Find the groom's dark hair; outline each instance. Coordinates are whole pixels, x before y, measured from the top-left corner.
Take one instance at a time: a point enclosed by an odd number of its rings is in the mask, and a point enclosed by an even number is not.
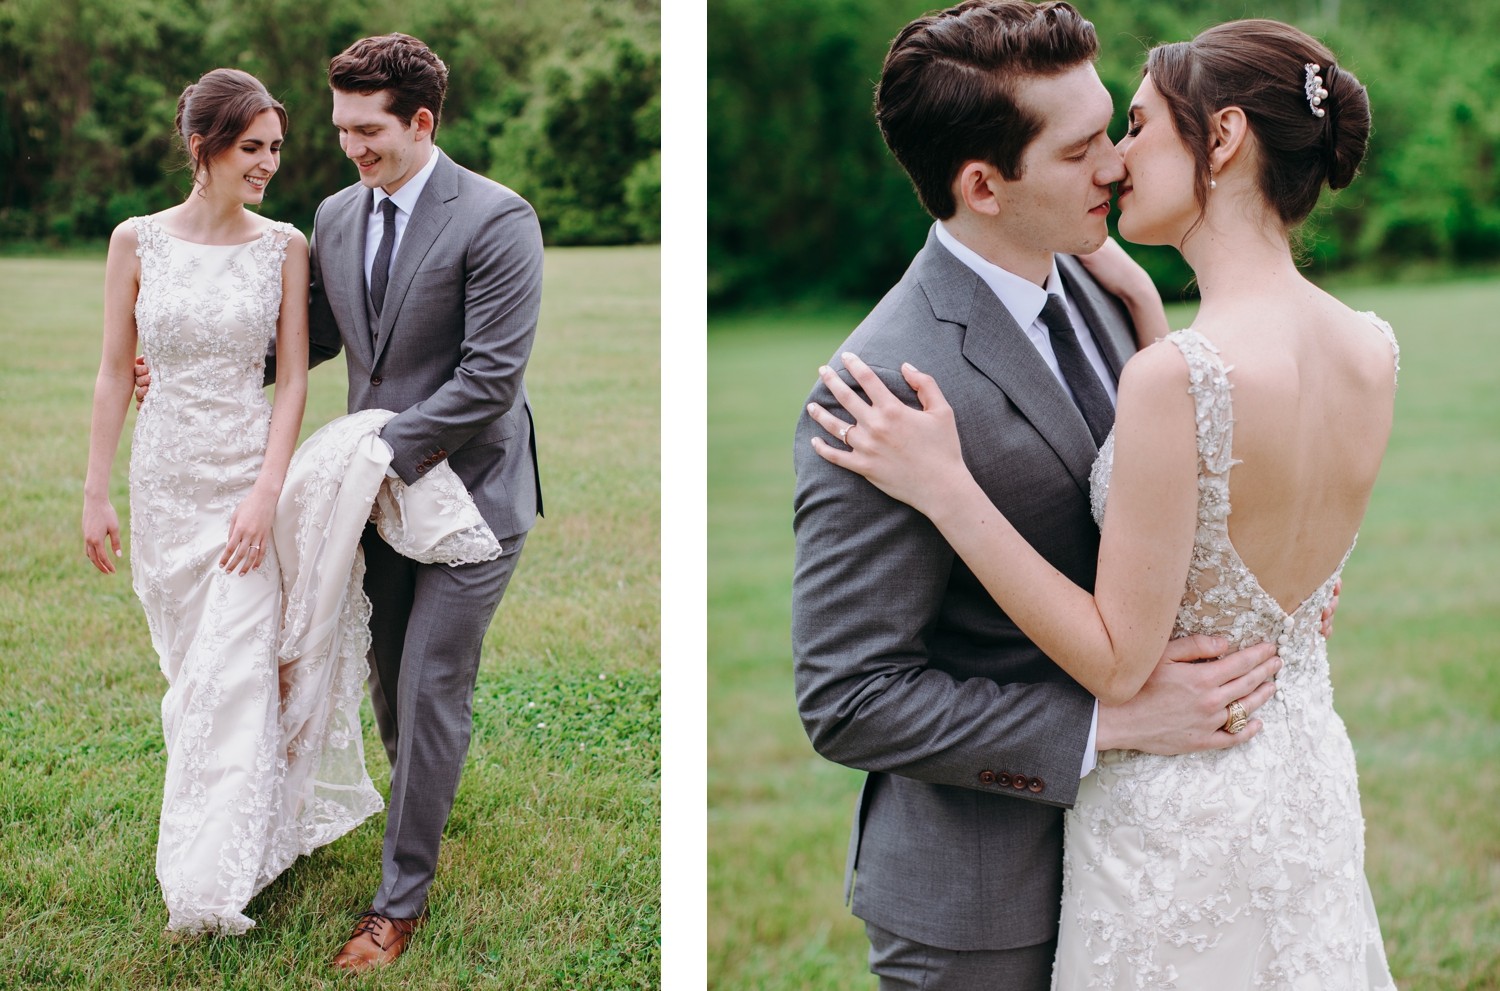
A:
[[[991,164],[1009,181],[1020,179],[1022,153],[1045,123],[1016,103],[1017,83],[1026,77],[1054,75],[1096,58],[1099,45],[1093,25],[1066,2],[1031,3],[1024,0],[968,0],[960,5],[913,20],[895,38],[886,57],[876,95],[876,116],[887,146],[909,176],[925,209],[937,219],[949,219],[957,210],[951,185],[964,161],[981,160]]]
[[[386,111],[402,121],[403,126],[409,127],[417,111],[424,107],[432,113],[436,131],[446,90],[449,69],[420,39],[400,33],[359,39],[331,61],[328,70],[329,85],[334,89],[349,93],[367,94],[384,91],[388,93]]]

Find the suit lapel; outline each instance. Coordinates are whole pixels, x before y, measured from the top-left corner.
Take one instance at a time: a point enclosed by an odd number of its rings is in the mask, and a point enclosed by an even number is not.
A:
[[[1115,304],[1104,295],[1104,291],[1072,255],[1056,255],[1057,263],[1067,291],[1089,325],[1105,359],[1111,368],[1117,382],[1125,364],[1137,349],[1133,328],[1121,315]]]
[[[932,253],[921,279],[937,318],[966,325],[962,354],[1003,392],[1055,452],[1086,496],[1089,491],[1089,473],[1098,454],[1086,422],[1030,340],[982,279],[957,260],[931,235],[927,249]]]
[[[346,300],[351,316],[354,333],[346,338],[345,346],[358,350],[367,360],[371,355],[370,330],[367,311],[368,290],[364,269],[365,242],[373,194],[371,190],[363,188],[352,198],[339,227],[341,242],[338,253],[340,275],[344,286],[349,287]]]
[[[397,251],[381,314],[372,367],[378,363],[388,344],[406,296],[420,264],[452,217],[452,210],[449,204],[457,195],[457,167],[443,155],[438,161],[416,204]]]

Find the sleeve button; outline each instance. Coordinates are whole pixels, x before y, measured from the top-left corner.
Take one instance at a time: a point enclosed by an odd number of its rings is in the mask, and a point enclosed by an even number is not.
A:
[[[984,770],[979,773],[978,777],[980,782],[984,784],[993,784],[996,780],[996,775],[991,770]]]
[[[1017,774],[1013,780],[1013,787],[1017,790],[1025,790],[1029,785],[1029,780],[1025,775]]]
[[[999,785],[1003,787],[1009,787],[1012,783],[1012,776],[1007,772],[1001,772],[996,779]]]
[[[1032,793],[1038,793],[1042,791],[1044,787],[1044,782],[1039,778],[1032,778],[1028,787]]]

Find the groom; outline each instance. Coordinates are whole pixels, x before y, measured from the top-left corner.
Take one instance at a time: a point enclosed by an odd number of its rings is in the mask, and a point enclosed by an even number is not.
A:
[[[540,230],[532,208],[513,191],[454,164],[434,144],[447,82],[447,68],[421,41],[403,34],[361,39],[329,63],[334,120],[343,150],[359,169],[360,182],[324,200],[317,213],[312,243],[310,337],[313,364],[347,351],[350,412],[376,407],[399,411],[381,433],[394,452],[391,470],[410,486],[445,458],[462,480],[505,551],[496,561],[457,567],[420,564],[399,555],[369,526],[363,538],[373,646],[372,702],[393,773],[379,890],[333,966],[354,972],[395,961],[423,912],[471,735],[473,694],[484,636],[542,505],[533,431],[524,378],[539,313],[543,257]]]
[[[392,775],[379,890],[333,965],[356,972],[395,961],[423,914],[471,735],[473,694],[485,632],[515,569],[526,535],[542,508],[532,420],[523,379],[539,313],[544,251],[535,212],[517,193],[455,164],[434,145],[449,72],[443,62],[415,37],[392,34],[359,40],[329,63],[334,119],[342,149],[358,168],[360,181],[321,202],[311,243],[310,364],[347,353],[350,413],[374,407],[398,412],[381,433],[393,452],[390,473],[413,485],[444,459],[463,481],[505,553],[494,561],[457,567],[421,564],[398,555],[370,526],[364,531],[365,591],[373,604],[371,697]],[[267,361],[267,383],[275,381],[274,355]],[[149,386],[149,372],[141,370],[137,385]]]
[[[1227,645],[1202,636],[1173,641],[1141,694],[1122,707],[1103,707],[1026,638],[924,516],[819,456],[808,442],[826,433],[804,412],[796,433],[796,545],[792,630],[799,712],[815,749],[830,760],[869,772],[857,804],[846,869],[846,891],[870,941],[870,967],[884,991],[922,988],[1039,991],[1049,986],[1061,908],[1063,817],[1100,750],[1128,749],[1175,754],[1236,745],[1254,734],[1258,721],[1236,736],[1222,730],[1231,700],[1252,711],[1270,697],[1280,661],[1264,643],[1212,661]],[[967,465],[999,509],[1046,559],[1083,588],[1093,587],[1100,534],[1090,512],[1090,468],[1113,423],[1117,377],[1136,348],[1135,325],[1152,337],[1166,332],[1165,316],[1150,280],[1112,244],[1089,261],[1123,296],[1111,295],[1075,257],[1105,245],[1111,186],[1126,173],[1106,133],[1113,106],[1092,65],[1098,46],[1093,27],[1066,3],[971,0],[909,24],[890,46],[875,106],[885,141],[937,223],[904,276],[838,350],[858,353],[909,405],[920,405],[898,370],[905,360],[934,375],[954,409]],[[837,410],[832,395],[819,384],[809,400]],[[837,357],[829,363],[854,387]]]

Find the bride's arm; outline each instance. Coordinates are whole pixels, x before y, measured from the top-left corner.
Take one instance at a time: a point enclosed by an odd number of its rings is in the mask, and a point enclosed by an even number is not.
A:
[[[307,240],[295,230],[288,239],[282,270],[282,298],[276,337],[276,377],[273,409],[266,453],[262,468],[250,495],[237,508],[231,522],[229,538],[219,566],[243,574],[261,565],[269,542],[277,503],[301,427],[307,394],[309,344],[308,339],[309,268]]]
[[[965,466],[953,415],[934,380],[907,364],[902,371],[924,404],[920,412],[900,403],[857,356],[843,355],[845,365],[872,400],[866,404],[828,367],[819,371],[824,381],[859,424],[848,433],[849,452],[818,439],[812,442],[822,457],[867,477],[875,486],[927,515],[1004,610],[1047,655],[1106,704],[1120,704],[1135,696],[1161,657],[1169,637],[1186,578],[1196,527],[1197,481],[1196,434],[1186,366],[1174,346],[1163,344],[1148,348],[1130,361],[1121,377],[1115,433],[1116,449],[1094,595],[1080,588],[1037,553],[996,508]],[[846,424],[819,407],[811,415],[836,435]]]
[[[138,243],[136,230],[126,222],[118,226],[112,234],[106,262],[102,355],[94,393],[82,524],[86,555],[99,570],[110,575],[116,571],[112,558],[121,555],[118,517],[108,497],[113,464],[134,386],[134,357],[138,339],[134,311],[139,285],[140,261],[135,253]]]

